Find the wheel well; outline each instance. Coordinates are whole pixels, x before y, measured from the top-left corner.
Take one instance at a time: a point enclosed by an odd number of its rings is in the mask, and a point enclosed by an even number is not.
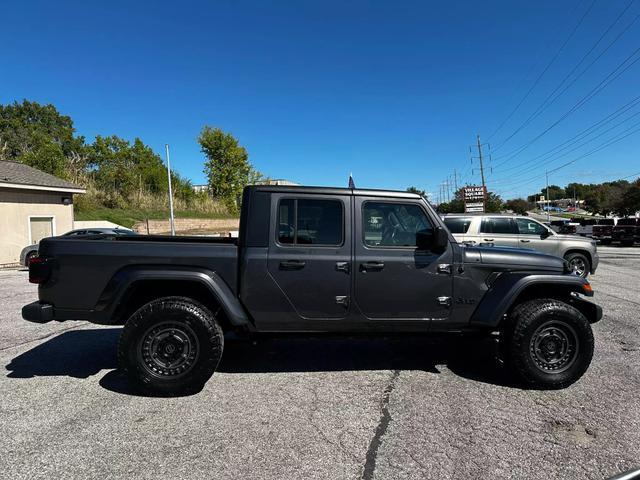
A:
[[[532,285],[521,292],[511,305],[507,313],[508,319],[513,309],[518,305],[524,302],[535,299],[548,298],[562,301],[571,305],[583,313],[590,322],[598,321],[593,319],[594,312],[592,306],[589,302],[582,301],[573,294],[581,292],[574,287],[550,284],[539,284]]]
[[[117,307],[113,316],[114,324],[123,325],[134,312],[144,305],[155,299],[170,296],[177,296],[190,298],[204,305],[215,314],[220,325],[225,332],[231,329],[231,324],[215,295],[205,286],[199,282],[187,280],[141,280],[132,283],[124,294]]]
[[[569,255],[573,253],[576,253],[581,254],[585,256],[589,262],[590,268],[593,264],[591,255],[588,251],[577,249],[571,249],[567,251],[566,251],[563,258],[565,258]]]

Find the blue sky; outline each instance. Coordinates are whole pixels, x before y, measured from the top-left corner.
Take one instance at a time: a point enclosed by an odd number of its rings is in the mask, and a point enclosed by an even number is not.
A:
[[[544,169],[552,169],[589,151],[640,121],[638,115],[584,146],[586,136],[572,153],[536,167],[535,158],[565,141],[640,95],[640,62],[633,65],[616,80],[512,159],[505,155],[524,145],[562,116],[640,46],[640,19],[631,24],[640,12],[640,2],[633,3],[576,72],[587,66],[630,23],[629,29],[558,99],[505,144],[504,140],[529,117],[628,5],[629,0],[509,1],[476,2],[252,2],[244,1],[120,2],[13,2],[3,7],[3,27],[0,31],[0,104],[25,98],[54,105],[74,119],[77,131],[91,140],[98,134],[140,138],[161,154],[165,143],[171,144],[173,166],[196,183],[203,183],[202,158],[196,138],[203,125],[217,126],[234,134],[247,149],[254,167],[274,178],[285,178],[305,184],[345,186],[351,171],[358,187],[405,189],[410,184],[437,194],[440,184],[457,169],[466,182],[479,183],[479,174],[470,169],[469,148],[478,133],[491,144],[492,161],[488,162],[488,187],[508,198],[538,190],[544,184]],[[599,182],[640,172],[640,131],[623,140],[551,174],[551,183]],[[491,135],[527,92],[587,11],[580,25],[520,107],[497,133]],[[640,104],[606,126],[610,128],[640,110]]]

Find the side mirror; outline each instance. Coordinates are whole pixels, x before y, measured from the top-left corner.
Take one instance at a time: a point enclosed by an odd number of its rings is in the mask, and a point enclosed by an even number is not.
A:
[[[418,231],[416,234],[416,245],[418,250],[432,250],[436,251],[445,249],[449,241],[447,231],[438,225],[432,230],[428,230]]]
[[[545,239],[551,236],[551,232],[549,230],[545,230],[545,231],[541,233],[540,237],[541,239]]]

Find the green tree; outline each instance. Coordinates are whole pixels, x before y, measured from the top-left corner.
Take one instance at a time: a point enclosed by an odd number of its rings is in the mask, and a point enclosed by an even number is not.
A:
[[[201,150],[206,157],[204,172],[207,176],[210,191],[213,196],[221,199],[230,212],[237,213],[239,208],[242,190],[248,184],[251,167],[248,161],[248,153],[231,134],[223,132],[222,129],[205,126],[198,137],[198,141],[201,146]]]
[[[625,189],[625,190],[618,199],[615,206],[615,212],[622,216],[633,216],[640,211],[640,179],[639,179]]]
[[[44,105],[24,100],[20,103],[16,102],[8,105],[0,105],[0,160],[12,160],[22,162],[49,173],[65,178],[78,179],[84,171],[86,166],[82,161],[85,157],[84,151],[85,146],[83,137],[76,137],[72,119],[66,115],[61,115],[53,105]]]
[[[517,198],[515,199],[511,199],[505,202],[505,207],[507,210],[511,210],[515,213],[520,215],[524,215],[528,210],[532,208],[532,204],[529,202],[521,198]]]
[[[418,189],[418,188],[414,186],[411,186],[407,188],[406,191],[410,193],[414,193],[424,197],[426,196],[426,192],[424,190]]]

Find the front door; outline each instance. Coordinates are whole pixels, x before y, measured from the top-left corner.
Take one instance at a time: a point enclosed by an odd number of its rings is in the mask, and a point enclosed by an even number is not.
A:
[[[476,245],[487,246],[504,246],[515,247],[519,246],[518,237],[518,230],[515,222],[513,218],[504,216],[498,216],[494,217],[482,217],[478,234],[474,240]],[[472,238],[468,236],[467,238]]]
[[[525,248],[531,248],[552,255],[558,255],[558,243],[553,234],[547,236],[548,229],[544,226],[534,220],[526,218],[518,217],[516,222],[519,232],[519,246]]]
[[[433,230],[434,221],[430,219],[424,206],[417,200],[383,200],[379,198],[355,197],[355,259],[354,264],[355,286],[355,301],[361,313],[368,319],[424,321],[426,326],[433,320],[448,320],[451,305],[452,285],[452,249],[450,245],[443,253],[416,249],[416,233]]]
[[[351,301],[351,282],[352,266],[351,237],[347,233],[351,224],[351,196],[302,195],[298,197],[292,194],[273,194],[272,225],[275,225],[275,235],[270,241],[268,260],[268,272],[300,319],[342,319],[348,315]]]

